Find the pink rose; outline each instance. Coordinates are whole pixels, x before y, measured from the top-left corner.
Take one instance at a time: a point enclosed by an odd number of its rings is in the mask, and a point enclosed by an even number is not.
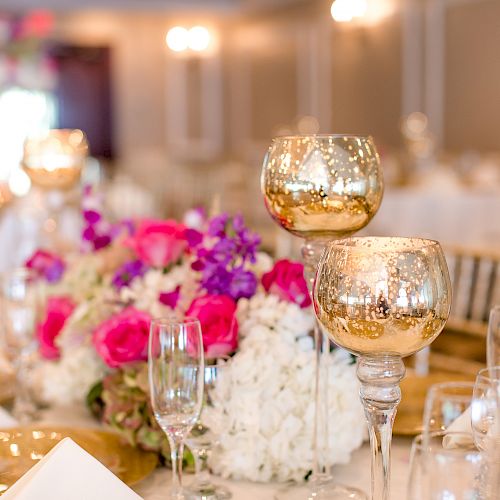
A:
[[[200,321],[202,331],[204,350],[207,358],[215,358],[227,355],[235,351],[238,345],[238,323],[236,317],[236,304],[230,297],[223,295],[205,295],[194,300],[185,315],[196,318]]]
[[[113,316],[99,325],[94,331],[93,336],[93,343],[98,353],[108,366],[113,368],[117,368],[127,363],[143,360],[147,360],[147,350],[150,324],[151,318],[149,314],[138,310],[132,307],[128,307],[119,313]]]
[[[270,271],[262,276],[262,284],[267,292],[277,295],[280,299],[297,304],[302,308],[310,307],[311,301],[306,282],[303,275],[304,269],[302,264],[284,259],[276,262],[274,268]]]
[[[72,313],[75,307],[74,303],[68,297],[58,296],[53,296],[48,299],[46,307],[45,318],[37,327],[37,335],[39,343],[39,349],[41,356],[47,359],[58,359],[60,354],[58,348],[55,344],[55,340],[63,328],[68,318]]]
[[[164,267],[178,260],[188,247],[188,243],[186,237],[186,229],[184,225],[180,224],[173,220],[161,220],[143,219],[139,224],[134,235],[127,239],[125,244],[134,250],[139,258],[145,263],[154,267]]]

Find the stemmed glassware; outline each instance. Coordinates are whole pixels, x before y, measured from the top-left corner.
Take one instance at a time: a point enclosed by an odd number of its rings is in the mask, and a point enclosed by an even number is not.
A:
[[[12,363],[17,377],[17,388],[15,395],[13,410],[14,417],[22,423],[32,420],[36,415],[36,405],[32,397],[30,379],[36,358],[37,344],[35,336],[35,329],[39,303],[37,289],[34,277],[28,269],[19,268],[3,274],[1,279],[2,293],[2,300],[1,309],[3,320],[3,342],[7,356]]]
[[[302,251],[305,268],[305,277],[311,293],[318,262],[324,247],[330,240],[347,236],[365,227],[376,213],[380,205],[383,193],[383,182],[378,153],[371,137],[336,135],[283,136],[274,139],[264,161],[261,179],[261,187],[267,209],[272,217],[281,227],[304,240]],[[328,432],[328,409],[326,405],[326,377],[322,353],[329,353],[329,342],[316,325],[315,331],[316,359],[316,412],[314,436],[315,455],[310,486],[284,492],[282,498],[289,500],[315,498],[321,493],[321,498],[340,499],[344,498],[355,499],[365,498],[364,494],[354,489],[336,485],[327,472],[325,448]]]
[[[427,394],[424,411],[423,422],[423,434],[441,431],[466,431],[462,427],[456,428],[463,423],[470,422],[470,408],[473,395],[474,382],[463,382],[445,382],[432,385]],[[471,436],[469,435],[467,441],[471,443]],[[471,432],[470,425],[468,431]]]
[[[204,378],[205,396],[202,411],[200,418],[191,431],[186,440],[186,442],[193,454],[195,462],[195,473],[194,484],[190,485],[188,489],[188,494],[189,500],[226,500],[232,497],[231,491],[221,485],[217,485],[212,482],[208,466],[208,461],[213,447],[217,442],[219,434],[219,430],[218,422],[211,418],[211,410],[214,405],[214,392],[217,391],[217,396],[225,398],[230,397],[227,393],[221,394],[220,387],[224,386],[224,375],[226,368],[226,363],[219,362],[219,364],[206,366]]]
[[[171,454],[173,478],[170,499],[181,500],[185,498],[182,488],[182,466],[184,441],[199,417],[203,400],[204,376],[204,351],[200,324],[198,320],[189,318],[179,321],[175,319],[152,319],[149,340],[149,381],[152,406],[156,420],[168,438]]]
[[[475,383],[471,409],[471,416],[473,439],[478,448],[485,454],[487,462],[484,481],[485,491],[482,498],[490,500],[499,498],[500,494],[500,366],[492,366],[479,371]]]
[[[390,450],[393,422],[401,396],[399,384],[405,373],[402,357],[409,356],[430,344],[442,330],[449,315],[451,303],[451,287],[447,265],[439,242],[417,238],[386,238],[367,237],[345,239],[330,244],[323,254],[319,266],[314,289],[314,305],[318,320],[335,343],[359,357],[357,373],[361,383],[360,393],[369,427],[372,450],[372,500],[389,500],[390,462]]]
[[[439,431],[424,435],[420,435],[415,438],[412,445],[410,460],[410,470],[407,494],[407,500],[432,500],[436,499],[471,500],[492,500],[497,497],[482,497],[482,478],[485,461],[484,457],[468,438],[468,433]],[[467,443],[467,445],[447,447],[445,443],[447,438],[458,443]]]
[[[489,319],[487,337],[487,366],[495,366],[500,365],[500,305],[497,305],[491,309]]]

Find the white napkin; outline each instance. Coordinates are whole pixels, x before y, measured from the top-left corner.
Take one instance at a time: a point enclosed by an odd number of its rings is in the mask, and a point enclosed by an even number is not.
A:
[[[449,449],[469,446],[473,444],[472,426],[471,417],[471,407],[469,406],[466,411],[451,423],[446,430],[446,433],[461,433],[454,435],[452,434],[443,436],[443,448]]]
[[[59,443],[38,463],[34,466],[2,495],[2,500],[16,499],[23,500],[141,500],[141,498],[103,465],[69,438],[65,438]]]

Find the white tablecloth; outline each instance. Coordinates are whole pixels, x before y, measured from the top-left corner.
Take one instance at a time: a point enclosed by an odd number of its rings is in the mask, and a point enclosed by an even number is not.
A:
[[[370,490],[370,450],[367,442],[361,449],[355,452],[349,465],[334,466],[333,473],[334,477],[340,482],[347,485],[355,486],[367,492]],[[403,438],[395,438],[393,442],[392,455],[392,490],[391,499],[396,500],[406,499],[406,486],[408,470],[410,447],[410,440]],[[218,482],[228,487],[232,491],[234,500],[273,500],[273,494],[280,488],[280,484],[260,484],[245,482],[228,481],[217,478]],[[163,469],[158,469],[151,476],[135,486],[135,490],[146,500],[164,500],[167,496],[171,474],[171,470]],[[85,409],[72,407],[54,409],[49,411],[44,415],[43,422],[52,424],[67,425],[69,421],[74,426],[98,426],[97,422],[91,419]],[[186,485],[193,478],[188,473],[183,478]]]
[[[434,190],[421,190],[409,188],[401,189],[387,188],[380,209],[363,233],[382,236],[417,236],[439,240],[444,244],[479,246],[500,245],[500,192],[485,192],[469,190],[453,191],[439,190],[436,186]]]

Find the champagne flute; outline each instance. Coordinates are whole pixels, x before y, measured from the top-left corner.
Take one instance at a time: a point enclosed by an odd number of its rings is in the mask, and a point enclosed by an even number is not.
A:
[[[205,366],[204,382],[205,392],[204,404],[200,418],[185,441],[193,453],[195,464],[195,476],[193,484],[188,489],[189,500],[227,500],[232,498],[232,494],[226,487],[212,483],[208,463],[212,449],[217,443],[222,430],[216,418],[212,418],[212,412],[216,402],[214,398],[218,390],[218,396],[227,399],[230,395],[227,390],[220,394],[221,388],[227,388],[225,383],[227,364],[221,361],[216,365]]]
[[[149,340],[149,355],[148,359],[150,392],[153,411],[157,422],[168,438],[171,452],[173,480],[170,499],[181,500],[185,498],[182,488],[182,465],[184,441],[199,417],[203,399],[204,375],[204,363],[203,344],[200,324],[198,320],[190,318],[179,320],[168,318],[152,319]]]
[[[361,385],[360,393],[369,427],[372,450],[372,500],[389,500],[390,460],[390,449],[393,422],[401,395],[399,384],[405,373],[402,357],[409,356],[430,344],[442,330],[449,315],[451,303],[451,287],[447,265],[439,242],[417,238],[387,238],[366,237],[346,239],[331,243],[322,256],[315,283],[314,294],[315,312],[320,323],[335,343],[360,357],[357,370]]]
[[[23,268],[19,268],[2,274],[2,309],[4,338],[3,343],[5,347],[6,353],[14,368],[17,380],[17,388],[13,408],[13,416],[22,423],[28,422],[36,416],[36,405],[33,399],[30,386],[32,373],[37,353],[37,344],[35,336],[35,329],[39,303],[37,289],[34,277],[30,270]]]
[[[261,178],[261,187],[267,209],[272,217],[281,227],[304,240],[302,251],[305,278],[311,294],[317,267],[323,248],[329,240],[347,236],[365,227],[376,213],[380,205],[383,193],[383,182],[378,153],[371,137],[339,135],[307,135],[274,138],[264,161]],[[335,484],[327,472],[325,447],[328,440],[328,409],[326,405],[326,376],[322,353],[329,353],[329,342],[316,325],[314,333],[316,349],[316,385],[315,390],[316,408],[314,438],[314,454],[313,473],[309,487],[283,491],[282,498],[287,500],[315,498],[319,495],[324,499],[362,499],[366,496],[360,491]]]

